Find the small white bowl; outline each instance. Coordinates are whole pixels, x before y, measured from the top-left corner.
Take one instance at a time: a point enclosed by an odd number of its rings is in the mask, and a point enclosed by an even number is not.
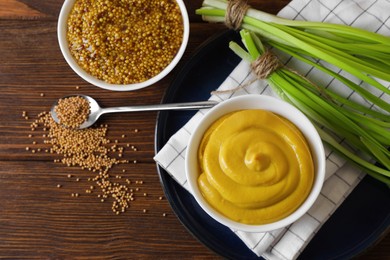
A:
[[[91,75],[81,68],[75,60],[70,52],[67,37],[67,22],[69,14],[76,0],[65,0],[61,9],[58,20],[57,29],[57,33],[60,49],[65,59],[72,69],[82,78],[88,82],[98,87],[109,90],[118,91],[129,91],[144,88],[153,84],[165,77],[177,64],[183,55],[187,46],[190,28],[189,23],[189,19],[185,4],[182,0],[176,0],[181,12],[184,28],[182,42],[180,47],[176,55],[168,66],[155,76],[143,82],[131,84],[110,84]]]
[[[288,103],[272,97],[263,95],[244,95],[227,100],[222,102],[210,110],[196,127],[191,136],[186,153],[185,168],[187,180],[191,191],[197,202],[205,212],[218,222],[234,230],[239,230],[249,232],[266,232],[278,229],[289,225],[297,220],[305,214],[313,204],[317,198],[321,190],[324,181],[325,171],[325,154],[323,144],[319,135],[314,126],[305,115],[296,108]],[[230,112],[245,109],[261,109],[270,111],[282,116],[289,120],[299,128],[307,140],[311,150],[314,162],[315,170],[315,177],[312,188],[308,196],[298,209],[286,217],[278,221],[272,223],[261,225],[253,225],[245,224],[234,221],[223,215],[213,208],[204,198],[199,189],[198,184],[199,169],[198,160],[198,148],[204,133],[215,120]]]

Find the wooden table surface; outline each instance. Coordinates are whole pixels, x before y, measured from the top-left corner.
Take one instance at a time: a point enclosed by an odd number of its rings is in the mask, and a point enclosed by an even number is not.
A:
[[[176,218],[164,196],[153,158],[156,113],[115,114],[101,119],[101,123],[109,123],[109,138],[120,138],[119,143],[135,145],[138,151],[125,150],[124,158],[136,162],[112,168],[112,175],[121,175],[132,180],[133,187],[139,189],[129,209],[124,214],[116,215],[112,212],[110,201],[101,202],[96,192],[88,193],[84,191],[94,183],[87,180],[95,175],[91,172],[54,163],[55,156],[43,151],[42,137],[40,133],[31,132],[30,125],[40,112],[48,111],[55,100],[63,96],[75,93],[92,95],[104,106],[159,103],[164,93],[178,70],[176,69],[161,81],[147,88],[131,92],[113,92],[95,87],[87,83],[74,73],[65,61],[58,47],[56,29],[57,19],[63,0],[0,0],[0,173],[0,258],[30,259],[101,258],[133,259],[154,258],[220,258],[195,239]],[[185,62],[199,45],[212,35],[225,29],[223,25],[203,23],[193,12],[201,5],[201,0],[186,0],[191,23],[191,32],[188,47],[178,68]],[[362,259],[383,259],[390,256],[390,240],[388,236],[362,255]],[[265,0],[249,1],[252,6],[271,13],[276,13],[287,4],[288,0],[269,1]],[[23,110],[27,113],[28,119],[23,116]],[[137,180],[144,184],[135,184]],[[81,195],[72,197],[72,193]],[[26,151],[27,146],[32,148]]]

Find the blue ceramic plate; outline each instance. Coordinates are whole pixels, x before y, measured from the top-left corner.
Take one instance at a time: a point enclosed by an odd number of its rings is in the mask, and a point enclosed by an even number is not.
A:
[[[298,259],[343,259],[355,256],[368,248],[377,241],[382,234],[388,230],[390,223],[390,189],[381,183],[369,177],[365,177],[327,222],[323,226],[304,250]],[[171,86],[167,90],[161,103],[166,103],[207,100],[211,91],[216,89],[233,70],[240,60],[228,47],[229,41],[234,40],[239,41],[239,36],[235,32],[227,31],[209,40],[203,44],[177,75]],[[231,230],[216,222],[201,209],[191,195],[171,178],[161,167],[157,166],[160,179],[167,199],[176,215],[189,232],[206,246],[217,254],[228,259],[259,259]],[[155,151],[158,152],[173,134],[185,124],[195,113],[194,111],[164,111],[159,113],[156,124],[155,143]]]

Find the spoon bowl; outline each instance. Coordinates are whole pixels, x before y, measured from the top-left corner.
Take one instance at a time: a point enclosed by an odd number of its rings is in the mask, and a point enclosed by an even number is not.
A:
[[[131,112],[156,111],[169,110],[192,110],[210,108],[214,106],[219,103],[216,101],[207,101],[191,102],[183,103],[161,104],[148,105],[132,106],[125,106],[104,108],[100,107],[97,101],[93,98],[86,95],[79,94],[73,95],[66,96],[61,99],[79,96],[85,99],[89,102],[90,108],[90,112],[86,121],[81,124],[78,128],[80,129],[87,128],[91,126],[98,120],[101,115],[108,113]],[[52,117],[56,123],[60,124],[58,116],[54,108],[58,105],[58,99],[53,105],[50,112]]]

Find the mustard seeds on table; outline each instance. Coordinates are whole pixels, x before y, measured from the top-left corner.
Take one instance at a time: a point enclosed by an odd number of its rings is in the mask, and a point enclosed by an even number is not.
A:
[[[184,29],[183,21],[178,4],[173,0],[98,0],[94,1],[88,0],[76,0],[67,20],[67,35],[70,51],[77,62],[83,69],[95,77],[106,82],[114,84],[127,84],[143,82],[155,76],[168,66],[178,51],[182,42]]]

